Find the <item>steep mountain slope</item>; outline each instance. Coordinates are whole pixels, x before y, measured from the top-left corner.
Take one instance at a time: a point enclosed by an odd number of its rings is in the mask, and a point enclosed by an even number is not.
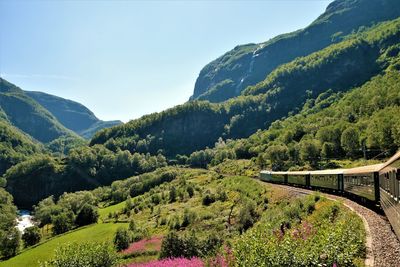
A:
[[[220,104],[190,102],[163,112],[150,115],[123,125],[114,127],[97,133],[91,141],[91,145],[98,144],[103,144],[112,149],[119,148],[133,151],[156,153],[160,150],[169,157],[173,157],[177,154],[188,154],[194,151],[207,146],[213,146],[219,137],[228,138],[239,138],[246,137],[260,129],[266,128],[274,121],[288,115],[289,112],[298,112],[309,98],[315,98],[320,94],[330,89],[334,92],[344,92],[363,84],[386,68],[389,58],[384,56],[399,45],[400,35],[400,19],[380,24],[362,33],[354,34],[350,38],[307,56],[282,65],[276,69],[262,82],[246,90],[246,95],[234,98]]]
[[[4,174],[7,169],[16,164],[35,154],[43,152],[43,147],[37,143],[34,142],[31,138],[24,134],[4,120],[0,119],[0,176]]]
[[[207,100],[214,102],[220,102],[240,94],[247,86],[256,84],[261,81],[272,71],[281,64],[286,63],[300,56],[304,56],[328,46],[328,45],[342,41],[343,37],[355,31],[362,30],[378,22],[397,18],[400,14],[400,2],[396,0],[336,0],[329,5],[324,13],[306,28],[291,33],[278,36],[264,43],[238,46],[224,55],[205,66],[201,71],[196,81],[193,95],[190,99]]]
[[[9,121],[18,128],[41,142],[46,143],[65,135],[70,136],[75,134],[60,124],[54,116],[50,112],[24,93],[21,89],[1,78],[0,79],[0,106]]]
[[[97,118],[94,113],[84,106],[82,104],[56,96],[40,92],[24,91],[28,96],[35,100],[54,115],[60,123],[69,129],[80,135],[85,138],[90,138],[95,132],[99,130],[117,125],[123,123],[120,121],[102,121]]]

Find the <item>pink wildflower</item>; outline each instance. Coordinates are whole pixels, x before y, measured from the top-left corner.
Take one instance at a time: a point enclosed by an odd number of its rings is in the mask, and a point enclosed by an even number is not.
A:
[[[124,254],[128,254],[141,251],[141,252],[149,250],[154,250],[158,251],[161,249],[162,237],[163,236],[155,236],[148,239],[144,239],[133,243],[126,249],[121,252]]]
[[[127,267],[204,267],[204,264],[201,259],[195,257],[190,259],[182,258],[176,258],[170,259],[156,260],[145,263],[133,264],[128,265]]]

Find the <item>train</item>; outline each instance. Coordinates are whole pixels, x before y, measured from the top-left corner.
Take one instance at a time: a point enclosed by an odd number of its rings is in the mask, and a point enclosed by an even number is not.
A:
[[[357,201],[367,206],[383,211],[390,223],[397,237],[400,239],[400,150],[387,161],[383,163],[352,168],[344,169],[319,170],[311,171],[272,171],[264,170],[260,172],[259,179],[263,181],[268,182],[300,187],[337,194]]]

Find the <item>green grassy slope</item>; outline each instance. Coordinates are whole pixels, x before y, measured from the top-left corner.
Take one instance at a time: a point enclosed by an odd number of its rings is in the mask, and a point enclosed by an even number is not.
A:
[[[40,244],[32,248],[24,250],[22,253],[11,259],[0,263],[0,267],[35,267],[39,266],[39,261],[43,262],[50,259],[53,255],[54,249],[63,244],[85,242],[96,242],[111,241],[116,230],[120,226],[127,226],[125,224],[104,223],[106,224],[98,224],[92,225],[55,237]]]

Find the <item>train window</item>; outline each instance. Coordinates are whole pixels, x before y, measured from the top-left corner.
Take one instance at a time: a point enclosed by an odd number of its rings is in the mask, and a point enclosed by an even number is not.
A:
[[[374,174],[363,174],[359,175],[345,175],[344,178],[344,190],[348,192],[371,200],[375,200],[374,180],[373,175]]]
[[[311,175],[310,180],[310,185],[316,187],[328,188],[333,189],[338,189],[338,176],[336,175]]]
[[[288,182],[289,184],[293,184],[306,185],[306,176],[304,175],[288,175]]]

